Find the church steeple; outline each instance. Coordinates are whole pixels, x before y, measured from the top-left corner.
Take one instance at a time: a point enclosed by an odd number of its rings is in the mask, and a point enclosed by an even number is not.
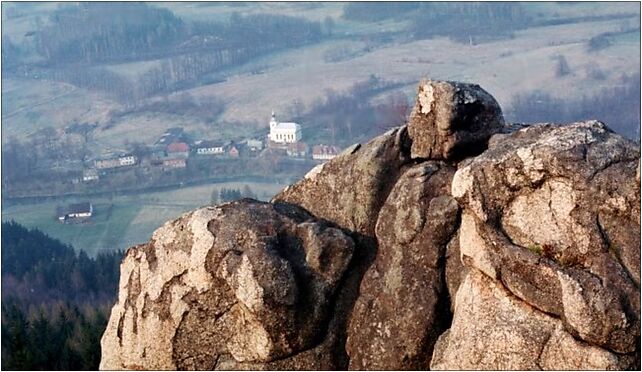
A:
[[[270,128],[276,127],[278,123],[276,120],[275,113],[276,112],[272,111],[271,116],[270,124]]]

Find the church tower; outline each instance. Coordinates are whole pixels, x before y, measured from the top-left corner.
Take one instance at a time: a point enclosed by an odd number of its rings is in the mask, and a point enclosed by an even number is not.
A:
[[[277,126],[278,122],[277,122],[275,117],[275,113],[276,112],[272,111],[270,123],[270,129],[275,128]]]

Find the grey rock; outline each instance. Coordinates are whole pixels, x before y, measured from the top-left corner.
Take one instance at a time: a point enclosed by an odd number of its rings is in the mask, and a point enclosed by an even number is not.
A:
[[[315,219],[301,208],[288,205],[275,205],[246,200],[214,207],[199,209],[157,229],[150,243],[129,249],[122,265],[118,304],[114,305],[108,327],[102,339],[103,353],[100,369],[214,369],[220,357],[231,356],[235,361],[259,364],[290,357],[301,354],[320,343],[333,310],[331,302],[339,281],[348,267],[354,248],[354,241],[341,230]]]
[[[461,159],[467,156],[478,154],[484,150],[487,142],[491,135],[502,131],[504,126],[503,114],[499,105],[493,97],[478,85],[456,82],[424,80],[419,85],[416,102],[409,119],[408,130],[412,143],[411,154],[412,158],[436,159]]]
[[[619,353],[635,353],[640,335],[639,273],[632,273],[639,265],[639,237],[639,194],[633,192],[638,187],[635,174],[640,152],[633,143],[611,132],[601,123],[593,121],[562,126],[540,125],[520,130],[491,142],[489,149],[479,156],[461,164],[453,180],[452,193],[464,209],[460,231],[460,245],[462,262],[501,282],[514,294],[538,309],[561,317],[565,326],[579,339]]]
[[[443,302],[446,297],[442,278],[443,258],[446,246],[456,228],[459,207],[449,193],[454,167],[438,162],[426,162],[410,168],[401,177],[390,194],[380,213],[376,228],[376,234],[379,245],[375,261],[366,273],[361,283],[360,295],[356,302],[350,322],[346,347],[350,360],[349,368],[371,370],[426,369],[429,364],[433,346],[438,336],[447,327],[448,309]]]
[[[350,230],[374,238],[374,230],[379,211],[402,171],[402,167],[409,162],[409,141],[406,127],[401,127],[388,132],[359,147],[354,145],[352,151],[344,153],[314,169],[302,180],[284,190],[273,198],[272,202],[286,202],[302,206],[316,216],[330,221]]]

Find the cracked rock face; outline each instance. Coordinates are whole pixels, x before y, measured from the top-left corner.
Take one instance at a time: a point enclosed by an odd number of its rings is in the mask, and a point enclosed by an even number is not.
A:
[[[378,213],[400,174],[403,166],[409,162],[409,140],[406,126],[389,131],[362,146],[352,146],[337,157],[313,170],[302,180],[276,195],[273,200],[300,205],[318,217],[326,219],[350,230],[369,236],[373,236]]]
[[[415,105],[409,119],[408,130],[412,143],[411,154],[412,158],[433,159],[461,159],[466,156],[475,155],[483,151],[490,136],[501,131],[504,125],[504,120],[500,106],[493,97],[478,85],[455,82],[425,80],[420,83]]]
[[[107,330],[102,341],[103,356],[100,369],[214,369],[219,358],[229,356],[238,362],[265,363],[292,356],[311,347],[325,331],[334,292],[351,259],[354,247],[352,239],[341,230],[317,220],[300,208],[288,205],[277,205],[248,201],[242,201],[215,207],[205,208],[189,213],[157,230],[149,244],[129,249],[121,267],[121,279],[118,302],[113,309]]]
[[[540,125],[498,137],[483,154],[460,165],[453,179],[452,192],[464,210],[461,223],[459,244],[462,263],[493,279],[518,299],[553,318],[558,319],[574,340],[590,344],[612,353],[614,359],[627,361],[636,353],[639,362],[640,312],[639,296],[640,210],[639,182],[635,179],[640,153],[634,144],[611,132],[601,123],[593,121],[562,126]],[[463,331],[467,337],[481,337],[481,329]],[[457,326],[455,321],[448,337],[452,341]],[[446,366],[458,366],[451,360]],[[466,369],[466,361],[458,367]],[[460,344],[458,351],[466,351]],[[455,317],[460,306],[457,302]],[[624,369],[626,364],[616,364]]]
[[[384,370],[389,369],[424,369],[428,367],[434,343],[441,332],[446,329],[449,319],[447,305],[444,306],[445,290],[442,275],[442,261],[448,241],[456,229],[459,206],[449,194],[454,167],[435,161],[420,164],[408,169],[401,177],[390,194],[380,213],[376,228],[379,250],[374,262],[365,275],[361,284],[360,295],[355,305],[349,328],[347,351],[350,358],[350,369]]]
[[[472,270],[461,285],[457,294],[453,323],[451,328],[439,338],[430,367],[435,370],[534,370],[544,369],[566,370],[589,369],[593,370],[620,369],[624,367],[616,354],[575,339],[565,330],[561,321],[538,310],[516,297],[499,283],[477,270]]]
[[[363,145],[356,144],[334,159],[311,170],[305,178],[278,194],[270,204],[247,200],[198,209],[158,228],[149,243],[129,249],[122,263],[118,298],[102,340],[101,369],[309,370],[538,369],[639,369],[640,363],[640,153],[637,145],[611,132],[604,124],[594,121],[565,125],[505,125],[496,101],[476,85],[432,81],[422,82],[410,125],[394,129]]]

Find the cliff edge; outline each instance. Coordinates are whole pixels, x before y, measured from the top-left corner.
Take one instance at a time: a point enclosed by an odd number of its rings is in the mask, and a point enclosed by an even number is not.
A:
[[[336,158],[311,170],[304,178],[265,203],[248,199],[195,210],[161,226],[147,243],[128,250],[122,263],[118,297],[102,340],[101,369],[280,369],[330,370],[337,369],[640,369],[640,148],[596,120],[563,125],[543,124],[528,126],[505,123],[499,106],[492,96],[475,84],[422,80],[409,122],[364,144],[351,146]]]

